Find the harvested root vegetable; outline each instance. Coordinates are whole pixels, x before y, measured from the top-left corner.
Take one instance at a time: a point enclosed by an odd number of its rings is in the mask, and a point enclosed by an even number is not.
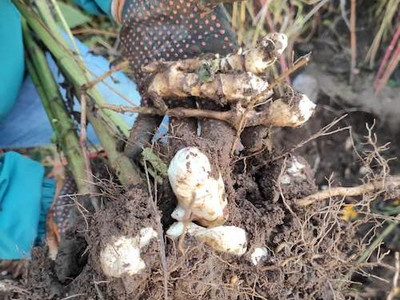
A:
[[[243,50],[229,56],[220,59],[218,71],[222,72],[237,71],[250,72],[257,75],[265,75],[268,69],[277,59],[287,47],[288,40],[286,35],[281,33],[270,33],[263,38],[257,45],[256,47]]]
[[[144,270],[146,266],[145,263],[141,257],[141,249],[149,244],[152,239],[158,237],[156,232],[152,227],[141,228],[139,236],[133,237],[134,238],[125,236],[115,237],[113,241],[105,246],[100,253],[100,261],[102,269],[105,275],[118,278],[125,276],[131,276],[139,273]]]
[[[220,226],[209,228],[205,228],[190,222],[186,226],[187,233],[218,251],[240,256],[246,252],[247,248],[247,239],[245,230],[235,226]],[[176,222],[167,231],[167,235],[173,239],[177,238],[183,234],[185,230],[185,224],[182,222]]]
[[[258,247],[256,248],[255,248],[251,255],[251,260],[253,264],[254,265],[256,266],[267,259],[269,254],[268,249],[265,247]]]
[[[245,127],[251,127],[261,125],[275,127],[300,127],[311,117],[315,110],[316,106],[305,94],[296,93],[291,99],[287,99],[281,98],[271,101],[264,105],[260,111],[252,110],[247,113]],[[113,105],[104,105],[103,108],[112,110],[123,113],[128,112],[138,112],[143,114],[168,115],[172,117],[185,118],[208,118],[226,122],[234,128],[239,129],[245,109],[239,105],[227,111],[216,111],[196,109],[188,109],[179,107],[170,109],[163,111],[156,109],[144,107],[125,107]]]
[[[268,82],[257,76],[249,72],[234,74],[228,74],[220,73],[214,75],[212,80],[202,80],[200,74],[196,73],[187,73],[179,69],[178,65],[173,65],[162,73],[157,73],[154,77],[148,88],[148,92],[153,98],[160,97],[163,99],[184,99],[191,96],[212,100],[222,105],[229,103],[235,103],[239,102],[244,106],[255,96],[267,90],[268,86]],[[265,99],[271,96],[272,92],[266,95]]]
[[[197,58],[182,60],[175,62],[155,62],[143,68],[145,72],[151,73],[155,74],[148,88],[148,93],[154,97],[159,97],[164,99],[179,98],[185,98],[192,96],[214,100],[222,104],[240,102],[244,107],[255,96],[267,90],[268,86],[268,82],[257,75],[265,75],[268,69],[277,59],[282,53],[287,45],[287,39],[286,35],[279,33],[270,33],[259,42],[256,47],[245,49],[221,58],[218,55],[211,58]],[[267,99],[272,93],[266,93],[264,98],[259,100]]]
[[[185,213],[183,212],[190,212],[195,220],[205,226],[213,226],[222,224],[225,220],[227,202],[224,184],[220,173],[217,179],[211,175],[211,165],[206,155],[201,152],[197,147],[188,147],[180,150],[176,153],[169,166],[168,171],[169,180],[173,190],[178,200],[179,205],[174,214],[175,218],[181,221]]]
[[[279,99],[271,102],[270,106],[268,110],[268,122],[272,125],[276,127],[293,127],[293,128],[302,126],[312,115],[314,113],[316,105],[305,95],[297,92],[289,102],[284,99]],[[261,124],[265,124],[267,122],[260,122]]]
[[[281,33],[269,33],[262,39],[258,43],[255,47],[244,49],[240,49],[235,53],[222,57],[215,55],[214,57],[200,58],[194,58],[182,60],[174,62],[166,62],[160,61],[151,63],[143,68],[145,72],[152,73],[159,73],[169,69],[176,69],[184,73],[193,73],[198,74],[203,81],[210,81],[215,73],[227,73],[250,72],[256,75],[264,75],[268,69],[277,59],[287,47],[288,40],[286,35]]]

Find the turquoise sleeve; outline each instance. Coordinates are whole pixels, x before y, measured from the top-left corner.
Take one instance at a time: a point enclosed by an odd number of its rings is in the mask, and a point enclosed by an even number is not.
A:
[[[111,16],[111,4],[112,0],[74,0],[74,2],[80,6],[89,13],[94,15],[105,14],[109,16]]]
[[[17,10],[11,2],[10,0],[0,0],[0,81],[0,120],[1,122],[11,109],[17,97],[24,75],[24,53],[23,46],[22,31],[19,14]]]
[[[44,229],[38,228],[44,224],[43,219],[47,211],[54,193],[54,185],[50,182],[44,181],[44,167],[40,164],[15,152],[6,152],[0,159],[0,259],[12,259],[29,258],[31,247],[33,246],[38,235],[43,234]]]

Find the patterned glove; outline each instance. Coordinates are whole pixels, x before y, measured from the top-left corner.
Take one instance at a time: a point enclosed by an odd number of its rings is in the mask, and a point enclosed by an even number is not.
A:
[[[146,76],[141,67],[157,60],[165,60],[169,61],[195,57],[201,54],[212,53],[227,54],[237,49],[236,40],[225,11],[218,0],[125,0],[114,0],[112,4],[112,13],[115,19],[122,23],[122,28],[120,34],[123,54],[129,59],[133,72],[133,76],[141,89]],[[156,128],[161,120],[159,117],[139,116],[136,121],[125,150],[128,156],[134,158],[140,153],[144,145],[149,143]],[[149,105],[144,97],[141,105]]]

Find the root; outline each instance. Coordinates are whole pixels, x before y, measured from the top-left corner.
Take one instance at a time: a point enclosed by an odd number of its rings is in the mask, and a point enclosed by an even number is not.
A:
[[[354,187],[341,187],[333,188],[315,193],[302,199],[296,201],[296,205],[303,207],[310,205],[316,202],[321,201],[333,197],[341,196],[342,197],[349,197],[361,195],[367,193],[377,192],[381,191],[381,192],[385,191],[388,186],[394,187],[396,188],[400,187],[400,176],[393,176],[387,178],[384,180],[374,181]]]
[[[399,252],[396,252],[395,255],[395,273],[393,279],[393,286],[392,290],[388,296],[387,295],[387,300],[391,300],[395,298],[395,296],[399,294],[399,288],[397,284],[398,282],[400,271],[400,256]]]
[[[250,127],[259,125],[277,127],[298,127],[305,123],[313,113],[315,106],[309,99],[300,94],[296,94],[292,100],[282,98],[271,102],[261,111],[252,110],[247,113],[245,127]],[[228,111],[220,111],[180,108],[162,109],[146,107],[131,107],[112,105],[103,105],[101,109],[107,109],[122,113],[137,113],[151,115],[158,115],[162,116],[167,115],[171,117],[184,118],[205,118],[218,120],[226,122],[235,129],[239,129],[243,124],[243,114],[245,111],[244,107],[238,106]]]

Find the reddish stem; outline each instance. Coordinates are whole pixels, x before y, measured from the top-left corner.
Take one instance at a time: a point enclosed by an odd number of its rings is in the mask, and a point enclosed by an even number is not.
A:
[[[399,26],[396,31],[386,51],[382,61],[379,67],[377,74],[375,78],[374,85],[376,91],[380,81],[380,80],[385,70],[385,68],[389,59],[391,55],[400,36],[400,26]]]
[[[356,32],[356,0],[351,0],[351,4],[350,25],[350,32],[351,52],[351,60],[350,81],[350,85],[353,85],[354,80],[354,76],[356,72],[357,51]]]
[[[400,62],[400,44],[398,44],[395,51],[386,68],[384,73],[380,79],[378,81],[376,86],[376,90],[375,94],[378,95],[385,85],[394,71],[396,67]]]

